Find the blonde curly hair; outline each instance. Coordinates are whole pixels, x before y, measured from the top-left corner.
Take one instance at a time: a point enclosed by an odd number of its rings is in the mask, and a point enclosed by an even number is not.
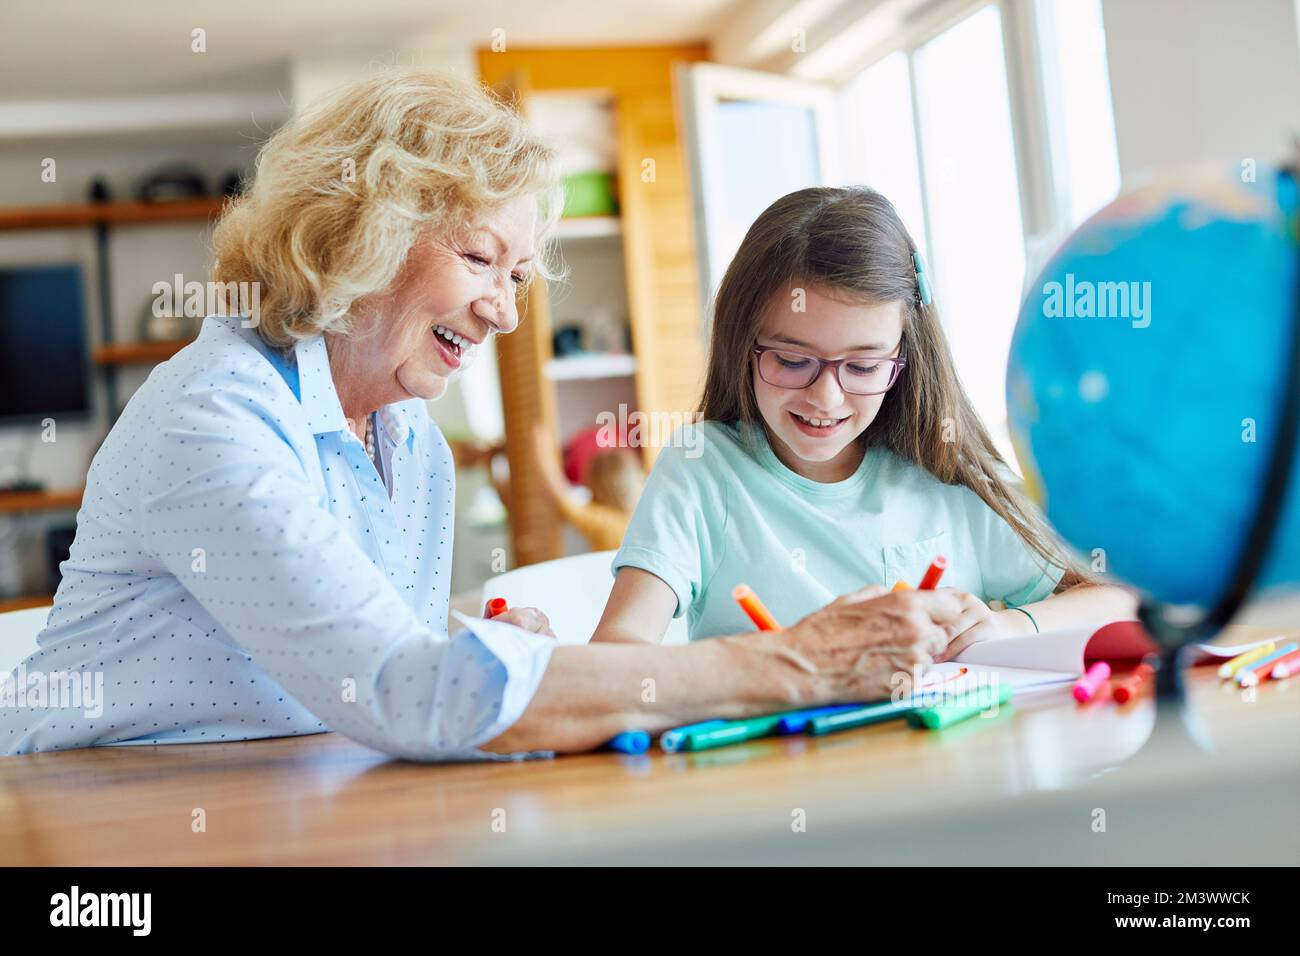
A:
[[[348,333],[354,302],[389,289],[415,243],[429,231],[452,239],[486,213],[523,195],[538,197],[537,253],[530,273],[546,279],[558,277],[552,235],[564,201],[553,148],[533,134],[520,115],[479,84],[424,69],[389,69],[340,89],[300,112],[272,136],[258,153],[255,176],[245,193],[228,205],[213,233],[214,284],[231,291],[240,283],[257,282],[260,296],[257,332],[270,346],[287,350],[298,340],[327,332]]]

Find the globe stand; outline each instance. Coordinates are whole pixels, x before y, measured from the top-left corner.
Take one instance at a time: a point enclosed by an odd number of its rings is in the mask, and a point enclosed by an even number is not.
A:
[[[1212,753],[1215,748],[1198,715],[1188,704],[1182,666],[1186,648],[1190,642],[1187,630],[1170,623],[1161,612],[1159,607],[1144,600],[1139,607],[1138,617],[1142,625],[1155,640],[1161,651],[1155,674],[1155,723],[1144,749],[1159,748],[1162,752]]]

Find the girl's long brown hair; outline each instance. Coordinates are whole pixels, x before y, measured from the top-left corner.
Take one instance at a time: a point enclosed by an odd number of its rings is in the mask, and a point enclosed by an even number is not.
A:
[[[874,303],[903,302],[905,367],[884,400],[877,416],[860,440],[866,445],[883,446],[904,460],[918,464],[944,483],[968,487],[1017,532],[1043,561],[1066,569],[1065,587],[1082,579],[1036,511],[1006,481],[1007,468],[961,386],[935,307],[921,304],[912,257],[917,248],[890,202],[876,191],[863,187],[814,187],[790,193],[769,206],[752,225],[725,274],[716,296],[707,375],[699,417],[723,423],[767,427],[759,412],[754,392],[752,355],[766,311],[776,294],[787,296],[791,286],[808,285],[836,298]]]

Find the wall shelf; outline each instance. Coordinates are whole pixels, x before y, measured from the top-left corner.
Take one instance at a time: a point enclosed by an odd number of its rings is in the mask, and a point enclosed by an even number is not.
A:
[[[26,491],[0,491],[0,513],[17,513],[65,510],[76,510],[81,506],[84,488],[67,489]]]
[[[120,343],[114,343],[98,346],[92,351],[92,359],[96,365],[107,366],[154,364],[167,360],[193,341],[193,339],[181,340]]]
[[[32,594],[8,598],[0,598],[0,613],[4,613],[38,607],[44,607],[53,605],[54,594],[44,593],[42,594]]]
[[[633,375],[636,370],[636,357],[630,354],[608,353],[590,353],[550,359],[545,366],[546,376],[553,381],[623,377]]]
[[[195,199],[151,202],[138,202],[134,201],[0,208],[0,231],[79,227],[99,225],[120,225],[211,220],[219,216],[227,197],[204,197]]]
[[[562,218],[557,225],[556,234],[560,240],[573,240],[618,237],[622,235],[622,220],[617,216],[591,216],[585,217]]]

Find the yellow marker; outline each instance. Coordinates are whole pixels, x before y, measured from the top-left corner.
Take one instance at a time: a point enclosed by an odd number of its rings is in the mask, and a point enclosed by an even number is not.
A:
[[[1275,641],[1270,641],[1260,646],[1235,657],[1221,665],[1218,672],[1219,677],[1225,679],[1233,677],[1239,670],[1253,662],[1273,653],[1276,649]]]

